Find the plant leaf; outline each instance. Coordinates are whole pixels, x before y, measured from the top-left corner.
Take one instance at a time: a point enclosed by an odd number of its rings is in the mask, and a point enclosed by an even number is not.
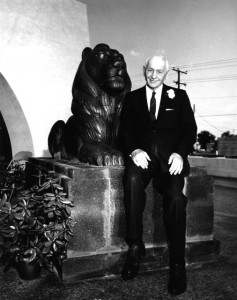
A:
[[[54,213],[53,212],[49,212],[48,214],[48,218],[52,219],[54,217]]]

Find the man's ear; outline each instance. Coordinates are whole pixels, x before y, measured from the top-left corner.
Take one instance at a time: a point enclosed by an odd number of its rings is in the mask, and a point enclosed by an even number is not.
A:
[[[163,79],[167,79],[167,77],[169,73],[169,69],[168,69],[165,75],[165,78]]]
[[[144,77],[146,73],[146,68],[147,67],[143,66],[143,73]]]

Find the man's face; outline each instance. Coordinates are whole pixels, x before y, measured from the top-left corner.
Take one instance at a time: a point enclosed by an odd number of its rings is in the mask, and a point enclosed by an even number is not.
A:
[[[152,57],[149,61],[146,67],[146,68],[143,69],[145,78],[148,86],[152,89],[156,89],[157,88],[162,84],[165,79],[168,70],[166,70],[165,63],[165,62],[162,58],[158,57]]]

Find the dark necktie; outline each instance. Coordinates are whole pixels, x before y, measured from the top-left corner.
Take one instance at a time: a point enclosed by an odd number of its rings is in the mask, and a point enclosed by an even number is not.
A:
[[[155,94],[156,94],[153,90],[151,99],[150,104],[150,114],[152,121],[156,120],[156,114],[155,116],[156,110],[156,103]]]

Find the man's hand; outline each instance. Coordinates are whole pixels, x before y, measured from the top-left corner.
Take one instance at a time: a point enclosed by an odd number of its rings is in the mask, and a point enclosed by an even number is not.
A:
[[[134,163],[139,167],[144,168],[142,169],[147,169],[148,167],[148,163],[150,160],[150,158],[148,154],[144,151],[140,149],[137,149],[133,151],[130,156]]]
[[[180,174],[183,168],[183,161],[182,157],[178,154],[176,153],[172,153],[170,157],[169,158],[168,164],[170,165],[171,164],[170,168],[169,169],[170,174],[173,175]]]

